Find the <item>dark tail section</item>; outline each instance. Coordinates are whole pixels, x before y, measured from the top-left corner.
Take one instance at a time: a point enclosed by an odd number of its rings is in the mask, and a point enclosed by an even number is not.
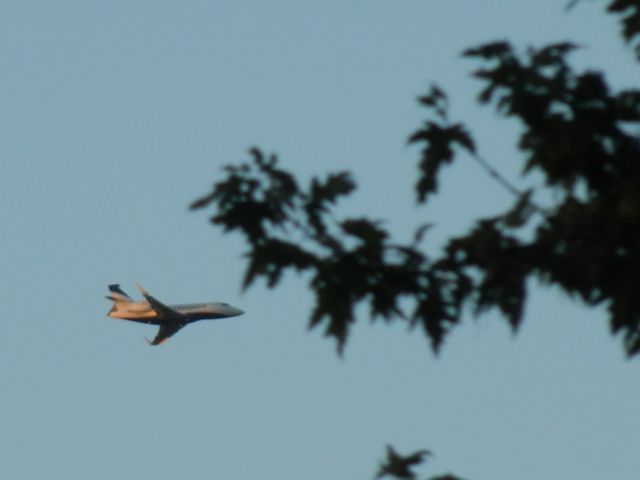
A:
[[[118,284],[109,285],[109,294],[105,297],[113,302],[112,309],[106,314],[109,314],[122,308],[126,308],[127,305],[134,302],[128,295],[121,290]]]
[[[120,300],[125,300],[132,301],[132,300],[125,292],[120,289],[120,285],[118,284],[113,284],[108,286],[109,290],[112,294],[112,296],[117,298]]]

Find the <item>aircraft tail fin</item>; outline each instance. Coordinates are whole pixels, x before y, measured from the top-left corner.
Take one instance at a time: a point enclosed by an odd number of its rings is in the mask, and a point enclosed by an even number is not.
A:
[[[120,303],[132,303],[133,301],[125,292],[121,290],[119,284],[113,284],[109,286],[109,295],[106,296],[106,298],[112,300],[116,306]]]

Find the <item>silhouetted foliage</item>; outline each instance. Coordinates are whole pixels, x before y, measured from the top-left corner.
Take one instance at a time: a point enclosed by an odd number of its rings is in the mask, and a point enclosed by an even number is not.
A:
[[[389,478],[400,480],[419,480],[417,474],[414,469],[425,462],[426,458],[432,455],[428,450],[420,450],[405,456],[397,453],[393,447],[388,445],[385,459],[381,464],[375,477],[376,479]],[[449,474],[445,474],[429,478],[428,480],[464,480],[459,477]]]
[[[226,167],[226,177],[214,185],[212,193],[192,203],[193,210],[213,205],[215,212],[210,221],[226,230],[243,233],[249,247],[244,287],[263,277],[272,289],[289,269],[307,275],[316,302],[309,319],[311,328],[323,324],[326,335],[333,337],[342,353],[358,304],[368,304],[371,319],[405,322],[411,327],[421,326],[435,352],[469,306],[475,315],[497,308],[515,330],[522,321],[529,278],[556,286],[588,305],[606,305],[613,334],[621,334],[628,356],[640,353],[640,189],[640,89],[613,91],[603,71],[577,71],[568,61],[577,44],[562,42],[520,52],[507,41],[497,41],[467,49],[462,55],[481,64],[472,74],[483,84],[478,96],[479,104],[493,106],[500,116],[516,119],[522,126],[519,143],[523,176],[537,171],[545,181],[533,190],[519,191],[482,157],[469,129],[461,122],[452,122],[449,117],[449,100],[444,90],[434,84],[418,101],[429,113],[422,127],[408,137],[410,143],[422,146],[415,189],[419,205],[427,202],[438,190],[439,173],[462,155],[477,161],[498,183],[513,193],[513,203],[495,217],[478,219],[464,235],[450,238],[442,253],[429,256],[420,245],[430,225],[417,226],[413,243],[397,243],[380,220],[368,218],[338,218],[334,211],[336,204],[353,193],[357,185],[348,171],[312,179],[305,187],[275,159],[253,147],[250,162]],[[606,10],[620,20],[622,37],[640,59],[640,3],[636,0],[608,1]],[[401,457],[389,446],[386,461],[380,468],[377,477],[417,478],[412,470],[429,452],[423,451]],[[457,478],[443,475],[440,480]]]
[[[436,86],[418,100],[430,113],[430,118],[408,140],[423,146],[416,187],[418,203],[424,203],[437,189],[438,173],[461,151],[480,162],[488,171],[514,194],[514,203],[497,217],[479,219],[466,235],[450,239],[442,255],[433,259],[418,247],[427,226],[418,227],[413,244],[394,243],[381,221],[365,218],[337,219],[332,210],[336,203],[353,192],[357,186],[349,173],[342,172],[314,179],[303,188],[293,175],[280,167],[274,155],[268,157],[256,148],[251,150],[252,162],[226,167],[227,178],[215,184],[212,193],[192,204],[193,209],[215,204],[217,210],[211,221],[229,231],[242,231],[250,247],[244,287],[263,276],[270,288],[277,285],[286,269],[311,273],[310,287],[316,298],[309,325],[325,324],[326,334],[335,338],[342,352],[358,303],[368,303],[372,319],[398,320],[422,327],[436,352],[468,304],[476,314],[497,308],[516,329],[522,320],[527,280],[532,277],[548,284],[556,285],[590,305],[607,304],[613,333],[621,332],[629,356],[640,351],[640,297],[636,296],[640,267],[640,141],[630,128],[640,125],[640,90],[611,91],[602,72],[575,72],[566,58],[577,47],[569,41],[519,53],[505,40],[466,50],[463,55],[483,62],[473,75],[485,83],[478,97],[481,104],[494,105],[499,114],[518,119],[524,128],[518,145],[524,156],[523,173],[541,172],[546,182],[534,191],[519,192],[477,154],[474,140],[463,123],[450,123],[445,91]],[[533,202],[534,197],[553,198],[544,208]]]
[[[381,464],[375,478],[382,478],[387,476],[399,479],[413,479],[417,478],[413,470],[415,466],[423,463],[425,457],[431,454],[428,450],[423,450],[418,451],[406,456],[399,455],[393,448],[394,447],[387,445],[387,456],[384,462]]]
[[[638,59],[640,59],[640,4],[635,0],[618,0],[610,2],[608,8],[608,12],[615,13],[621,16],[622,32],[625,41],[634,48]]]

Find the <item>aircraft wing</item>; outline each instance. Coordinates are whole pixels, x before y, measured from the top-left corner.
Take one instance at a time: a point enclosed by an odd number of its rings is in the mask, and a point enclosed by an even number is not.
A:
[[[148,302],[153,309],[157,314],[158,318],[165,319],[177,319],[184,318],[184,315],[169,307],[164,304],[152,296],[141,286],[137,284],[137,286],[141,293]],[[175,331],[171,333],[171,335],[176,332]]]
[[[177,332],[187,324],[184,323],[177,323],[173,324],[165,324],[161,325],[157,334],[153,341],[146,339],[150,345],[158,345],[162,343]]]

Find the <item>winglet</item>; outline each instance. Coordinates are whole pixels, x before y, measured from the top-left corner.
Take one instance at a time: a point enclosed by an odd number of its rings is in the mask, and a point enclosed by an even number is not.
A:
[[[143,288],[140,284],[136,283],[137,288],[145,299],[150,303],[152,304],[152,306],[156,303],[155,299],[151,296],[147,290]]]
[[[145,337],[144,338],[148,345],[152,346],[161,345],[167,339],[165,338],[160,339],[162,340],[157,341],[157,338],[153,340],[148,339],[150,338]]]

